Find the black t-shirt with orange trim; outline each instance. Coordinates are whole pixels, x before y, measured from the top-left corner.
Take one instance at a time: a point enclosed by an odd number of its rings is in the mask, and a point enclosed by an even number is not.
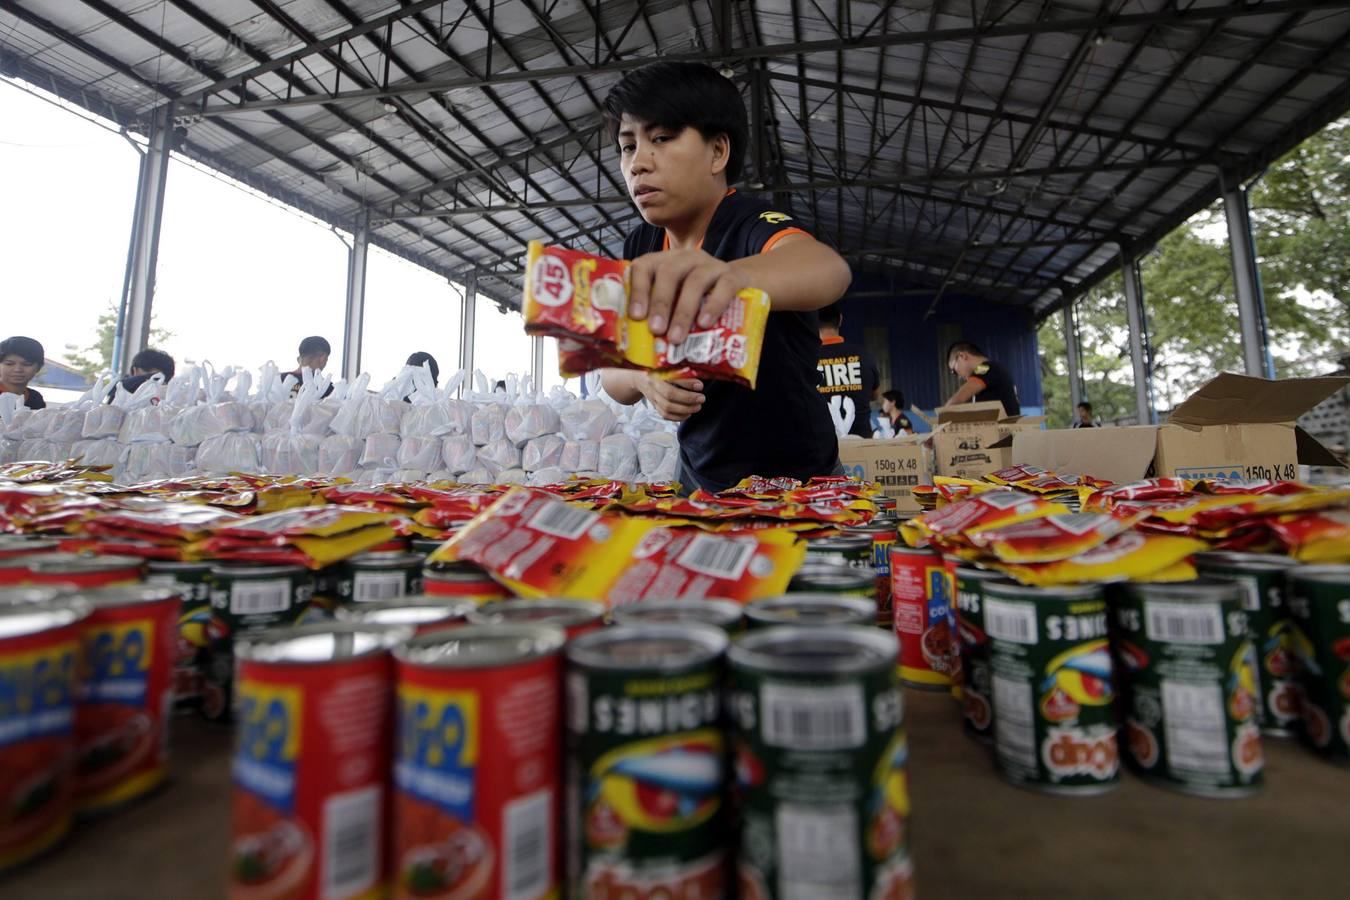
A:
[[[838,461],[838,445],[826,400],[818,390],[819,320],[814,312],[777,311],[769,313],[755,390],[721,381],[704,381],[705,406],[679,426],[679,438],[682,467],[699,483],[684,487],[721,490],[750,475],[787,476],[802,479],[832,473]],[[803,231],[792,224],[792,218],[761,201],[730,191],[716,209],[700,247],[711,255],[728,262],[769,251],[782,237]],[[623,256],[629,260],[667,248],[665,230],[643,222],[627,236]]]
[[[871,438],[873,433],[870,402],[879,385],[879,373],[873,360],[864,348],[846,341],[841,336],[822,338],[818,353],[819,391],[829,400],[837,395],[852,401],[854,417],[850,433],[863,438]]]
[[[1002,403],[1006,416],[1021,415],[1020,404],[1013,379],[1006,367],[992,360],[987,360],[976,367],[969,379],[983,386],[974,398],[974,402],[988,402],[997,400]]]

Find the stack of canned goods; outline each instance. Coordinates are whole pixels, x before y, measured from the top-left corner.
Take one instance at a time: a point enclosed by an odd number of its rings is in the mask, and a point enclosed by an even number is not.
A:
[[[911,896],[905,740],[893,638],[873,628],[875,604],[847,598],[787,596],[748,605],[742,634],[741,606],[718,600],[638,603],[616,612],[614,625],[602,626],[603,607],[581,600],[510,600],[467,609],[467,624],[447,623],[415,635],[416,623],[375,624],[374,608],[343,613],[351,622],[272,629],[240,641],[240,729],[236,752],[232,892],[237,896],[360,896],[385,888],[397,898],[530,896],[722,897],[738,893],[747,898],[803,895],[850,898]],[[792,605],[814,611],[811,627],[767,623],[808,620],[785,610]],[[333,721],[360,722],[348,740],[328,733]],[[381,696],[394,698],[392,721],[381,719]],[[380,609],[424,609],[422,600],[400,607],[390,600]]]

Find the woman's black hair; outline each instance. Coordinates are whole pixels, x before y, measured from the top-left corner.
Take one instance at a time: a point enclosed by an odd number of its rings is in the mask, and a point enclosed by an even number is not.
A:
[[[430,353],[423,351],[418,351],[411,354],[404,365],[417,367],[421,367],[425,364],[428,366],[434,385],[438,385],[439,371],[438,363]]]
[[[729,155],[725,171],[728,184],[735,183],[740,177],[748,140],[748,129],[746,111],[736,85],[713,68],[700,63],[661,61],[644,66],[629,73],[611,89],[603,104],[611,140],[616,141],[621,118],[626,114],[645,124],[676,130],[694,126],[707,141],[725,133],[729,142]]]
[[[882,397],[887,400],[889,400],[900,410],[904,410],[904,396],[901,391],[892,389],[883,392]]]
[[[175,373],[175,361],[170,355],[162,351],[151,349],[144,349],[136,354],[131,361],[131,368],[138,368],[148,372],[157,371],[163,374],[165,381],[171,380]]]

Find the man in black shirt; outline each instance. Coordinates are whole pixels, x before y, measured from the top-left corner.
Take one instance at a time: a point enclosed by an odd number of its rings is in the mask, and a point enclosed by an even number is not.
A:
[[[283,383],[289,383],[291,395],[297,394],[303,382],[304,369],[311,369],[316,373],[322,371],[327,365],[331,352],[331,347],[328,341],[320,336],[309,336],[302,340],[299,346],[297,360],[299,364],[297,369],[282,375]],[[333,390],[331,384],[322,396],[327,397]]]
[[[1073,428],[1086,428],[1099,427],[1094,420],[1093,408],[1090,403],[1085,401],[1077,404],[1075,418],[1070,427]]]
[[[973,401],[978,402],[1000,401],[1006,416],[1021,415],[1020,404],[1011,375],[1004,366],[989,359],[979,347],[972,343],[961,341],[951,345],[948,354],[948,366],[953,373],[964,380],[962,386],[947,400],[947,406]]]
[[[118,383],[127,394],[133,393],[154,375],[160,374],[162,382],[166,383],[174,377],[176,368],[174,359],[167,353],[152,349],[146,349],[137,353],[132,360],[130,374],[121,378]],[[116,394],[117,386],[113,386],[106,395],[106,402],[111,403]]]
[[[836,303],[819,311],[819,331],[821,343],[817,368],[820,375],[819,391],[829,400],[836,396],[849,399],[855,417],[848,433],[864,438],[871,438],[873,434],[870,403],[879,396],[879,375],[875,364],[865,349],[844,340],[840,333],[843,317]]]
[[[817,389],[818,326],[815,311],[839,299],[852,277],[843,258],[796,226],[789,215],[728,188],[738,178],[747,141],[746,113],[735,85],[711,68],[700,64],[659,62],[631,72],[608,94],[605,105],[626,185],[645,222],[628,235],[623,256],[632,260],[629,317],[647,320],[653,333],[680,344],[693,329],[709,329],[743,288],[757,287],[771,299],[755,391],[728,382],[688,379],[672,382],[631,370],[604,370],[603,387],[619,403],[632,404],[645,397],[665,418],[680,422],[680,480],[687,489],[721,490],[752,474],[806,478],[838,470],[838,447],[827,404]]]
[[[27,386],[42,368],[45,361],[45,351],[41,343],[34,339],[23,336],[13,336],[0,342],[0,393],[13,393],[23,397],[23,405],[30,409],[44,409],[46,404],[43,395]]]

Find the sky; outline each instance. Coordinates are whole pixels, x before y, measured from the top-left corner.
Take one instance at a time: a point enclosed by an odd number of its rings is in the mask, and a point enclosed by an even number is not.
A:
[[[328,371],[341,374],[348,235],[335,233],[330,227],[181,157],[173,157],[167,177],[154,304],[154,325],[171,333],[160,347],[181,363],[209,361],[218,369],[231,364],[255,369],[270,359],[285,369],[293,366],[300,339],[313,333],[327,337],[335,349]],[[42,341],[49,359],[65,359],[69,347],[86,347],[95,340],[98,315],[116,304],[121,294],[138,171],[138,152],[106,122],[18,82],[0,78],[0,170],[5,173],[4,216],[0,216],[0,263],[5,271],[4,335],[24,334]],[[395,375],[410,352],[430,351],[446,375],[459,367],[461,295],[458,287],[422,268],[371,246],[368,260],[362,365],[376,387]],[[532,349],[518,312],[503,316],[492,302],[480,296],[476,311],[475,362],[492,379],[530,371]],[[556,348],[550,338],[545,355],[546,387],[563,382],[556,372]]]

